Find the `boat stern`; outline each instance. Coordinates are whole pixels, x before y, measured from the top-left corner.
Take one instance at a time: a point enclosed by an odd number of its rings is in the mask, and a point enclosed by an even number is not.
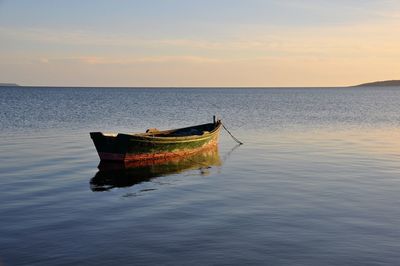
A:
[[[91,139],[92,139],[96,149],[101,161],[125,161],[125,151],[123,150],[123,146],[121,138],[119,138],[118,134],[107,134],[100,132],[91,132],[90,135]]]

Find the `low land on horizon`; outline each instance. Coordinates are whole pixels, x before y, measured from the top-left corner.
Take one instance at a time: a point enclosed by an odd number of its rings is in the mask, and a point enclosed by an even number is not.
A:
[[[15,83],[0,83],[0,87],[14,87],[21,86]]]
[[[393,86],[400,86],[400,80],[387,80],[383,81],[378,81],[366,83],[360,84],[353,87],[373,87],[382,86],[386,87]]]

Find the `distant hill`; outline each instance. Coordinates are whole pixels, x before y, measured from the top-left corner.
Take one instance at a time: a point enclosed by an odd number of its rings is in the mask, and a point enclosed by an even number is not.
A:
[[[13,83],[0,83],[0,87],[16,87],[20,85]]]
[[[367,83],[362,84],[354,86],[357,87],[377,87],[381,86],[385,87],[394,86],[400,86],[400,80],[389,80],[385,81],[379,81]]]

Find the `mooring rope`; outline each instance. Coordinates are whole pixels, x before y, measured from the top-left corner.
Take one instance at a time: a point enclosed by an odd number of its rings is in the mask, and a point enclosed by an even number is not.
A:
[[[233,139],[234,140],[240,145],[245,144],[239,140],[234,136],[233,135],[225,126],[222,122],[223,129],[224,128],[226,130]]]
[[[242,145],[240,144],[236,144],[234,147],[223,155],[221,160],[222,160],[223,163],[225,163],[229,158],[234,151],[240,146]]]

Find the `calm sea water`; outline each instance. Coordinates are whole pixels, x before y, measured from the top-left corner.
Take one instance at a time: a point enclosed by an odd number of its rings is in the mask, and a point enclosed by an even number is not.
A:
[[[399,265],[400,255],[400,88],[386,88],[240,89],[135,89],[113,88],[0,88],[0,265],[313,265]],[[184,162],[176,165],[172,171],[160,170],[151,176],[139,177],[137,170],[101,172],[97,168],[99,160],[88,133],[94,131],[140,132],[152,127],[164,129],[210,122],[214,114],[218,115],[235,136],[246,143],[238,148],[226,132],[222,132],[217,158],[205,158],[201,164]]]

